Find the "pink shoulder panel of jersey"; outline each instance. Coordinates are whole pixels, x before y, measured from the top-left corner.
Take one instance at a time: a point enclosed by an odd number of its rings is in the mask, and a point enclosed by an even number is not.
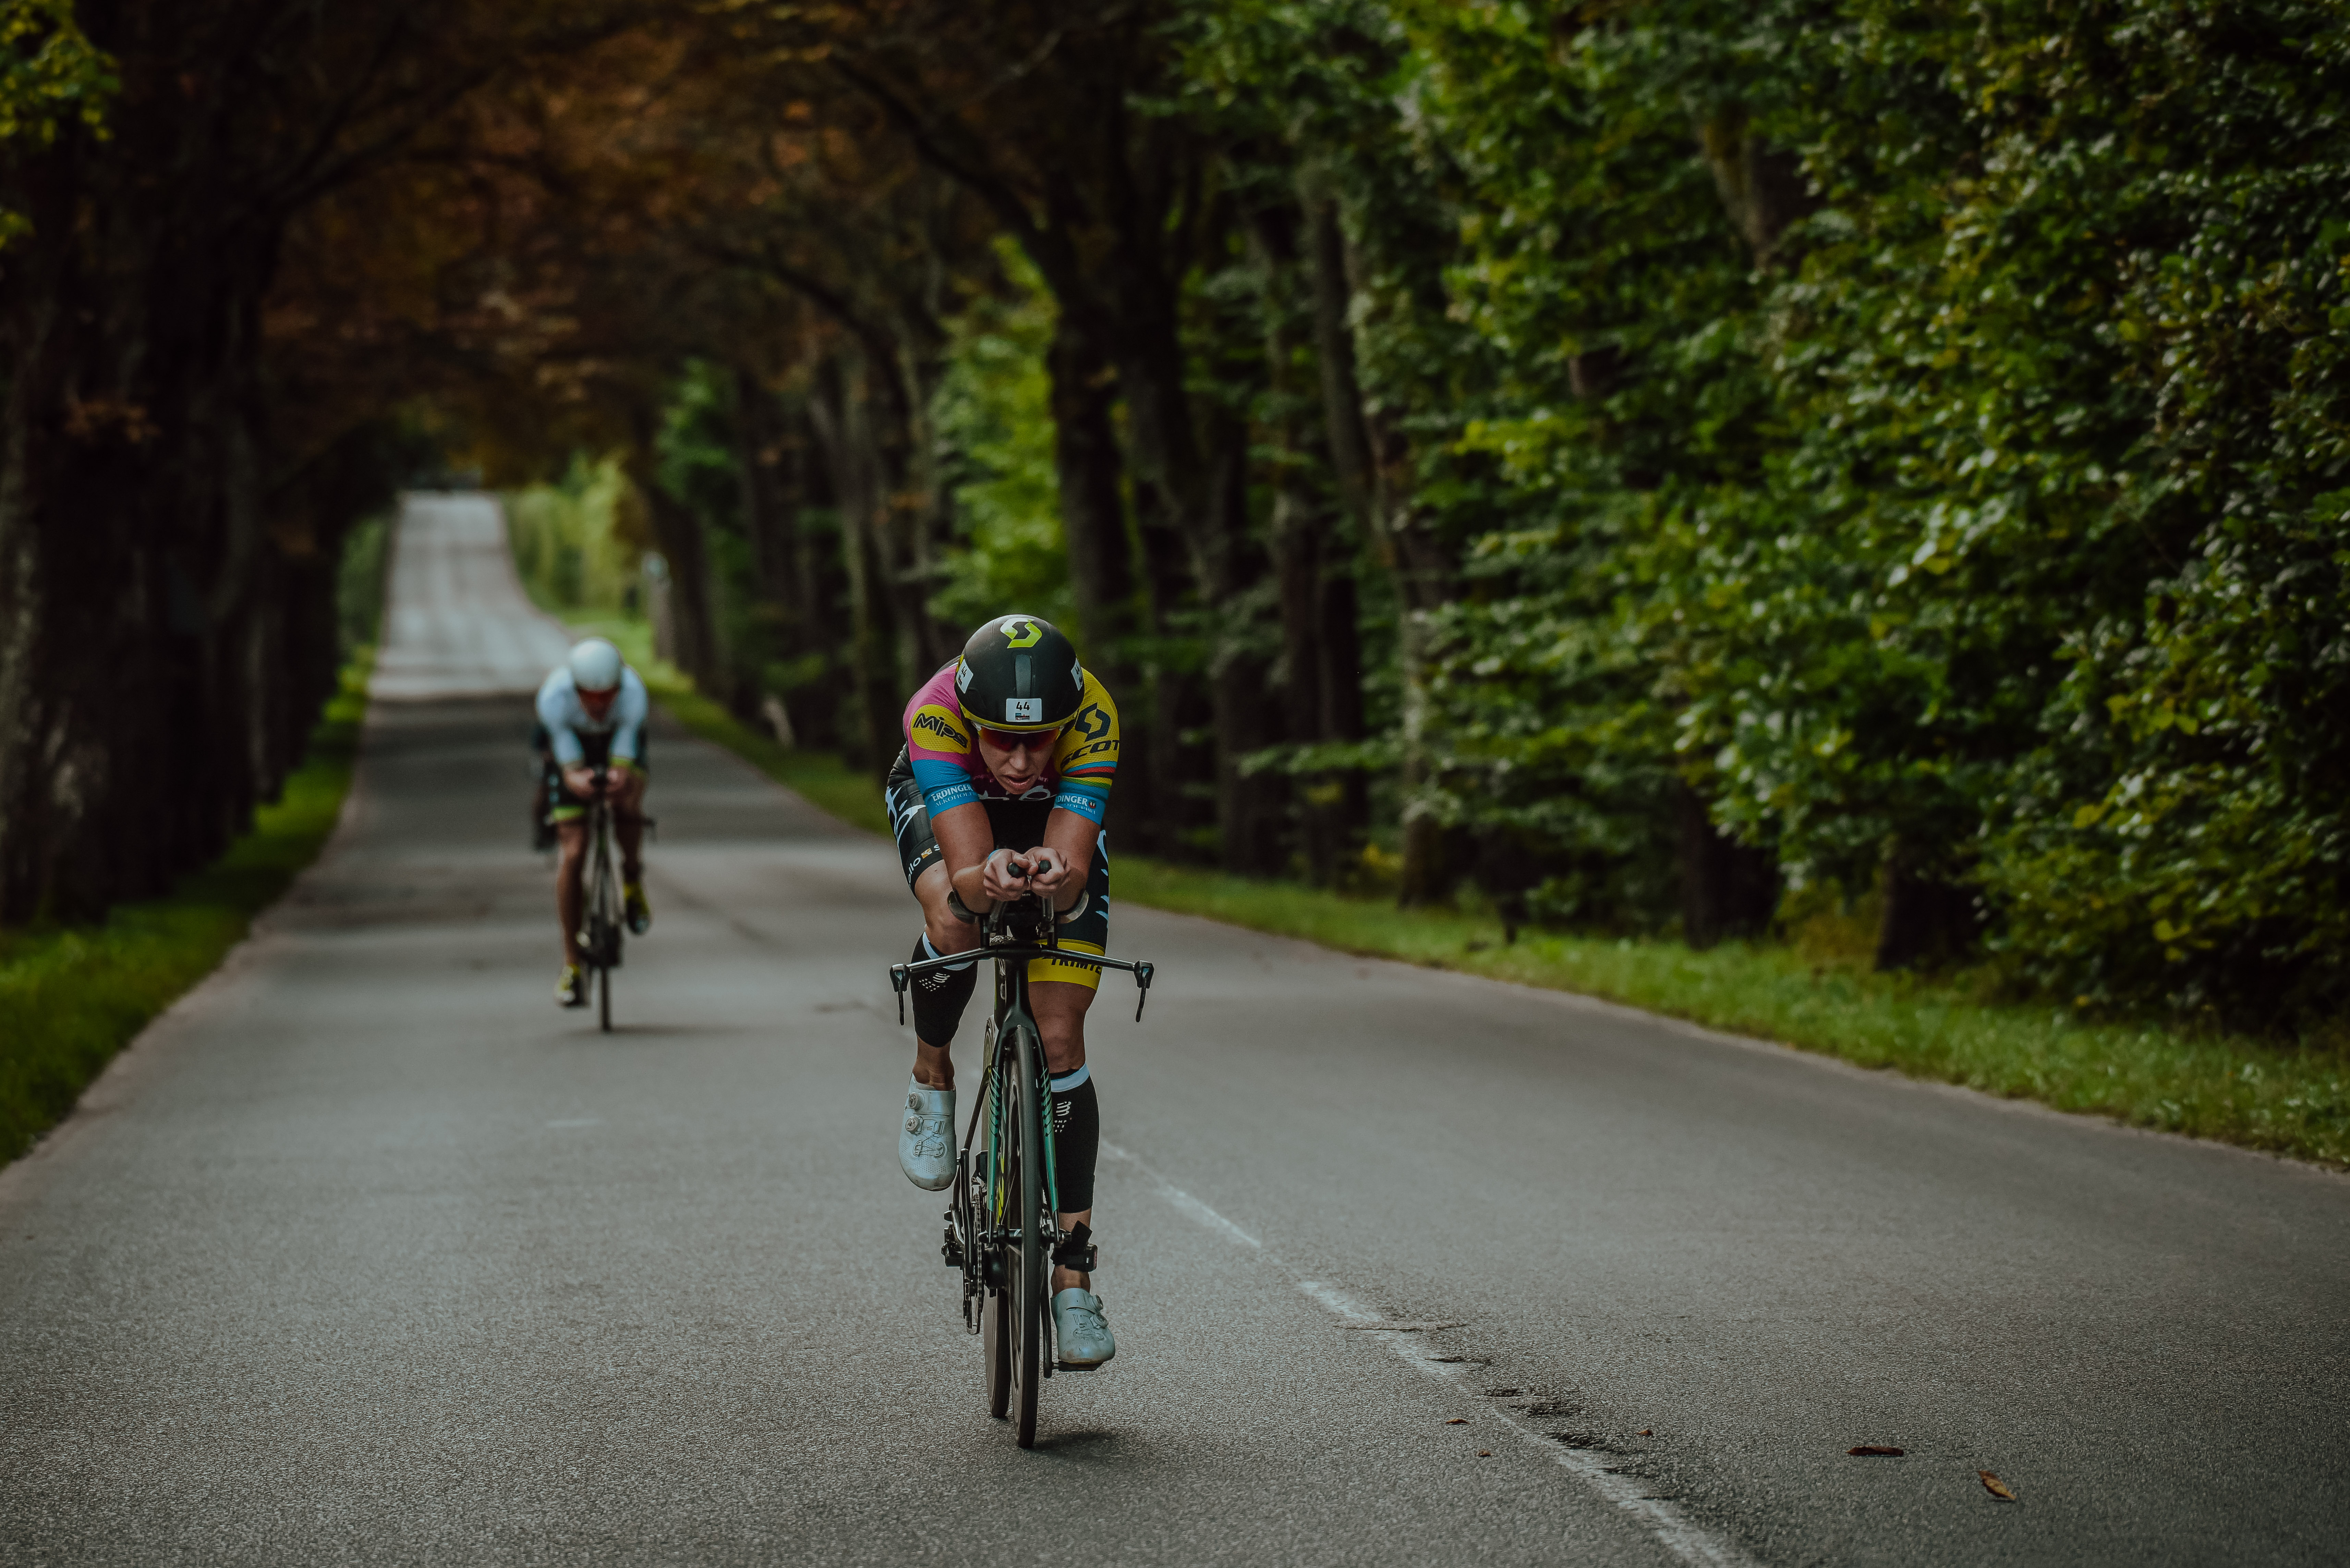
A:
[[[912,762],[947,763],[976,776],[986,772],[976,753],[971,725],[962,711],[953,683],[959,664],[951,662],[940,670],[915,692],[903,711],[902,726]]]

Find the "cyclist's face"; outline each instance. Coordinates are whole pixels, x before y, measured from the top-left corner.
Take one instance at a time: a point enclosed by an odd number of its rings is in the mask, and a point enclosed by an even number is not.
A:
[[[993,776],[1009,789],[1021,790],[1035,783],[1045,772],[1059,732],[1052,730],[1028,732],[1005,732],[975,725],[982,758]]]
[[[598,692],[581,690],[577,694],[586,711],[592,720],[600,722],[609,711],[618,694],[618,688]]]

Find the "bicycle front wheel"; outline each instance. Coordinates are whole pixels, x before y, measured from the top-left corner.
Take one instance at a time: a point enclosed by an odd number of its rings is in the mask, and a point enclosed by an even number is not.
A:
[[[996,1027],[991,1020],[986,1028],[982,1058],[990,1064],[973,1126],[986,1130],[986,1144],[972,1140],[974,1175],[971,1199],[973,1219],[968,1231],[981,1277],[981,1334],[986,1397],[991,1418],[1005,1417],[1011,1398],[1011,1314],[1008,1296],[1012,1270],[1008,1249],[1003,1245],[1003,1220],[997,1206],[1004,1150],[996,1147],[998,1124],[993,1101],[994,1083],[999,1075],[993,1048]]]
[[[1043,1131],[1038,1094],[1040,1045],[1029,1030],[1017,1030],[1010,1062],[1013,1082],[1006,1085],[1006,1131],[1015,1141],[1018,1159],[1012,1187],[1019,1240],[1009,1260],[1011,1404],[1020,1447],[1030,1448],[1035,1440],[1043,1339],[1049,1305],[1048,1263],[1044,1233],[1045,1210]]]
[[[599,1025],[603,1032],[610,1032],[611,971],[619,964],[622,926],[618,885],[611,861],[608,826],[599,809],[595,824],[592,870],[588,903],[588,955],[598,992]]]

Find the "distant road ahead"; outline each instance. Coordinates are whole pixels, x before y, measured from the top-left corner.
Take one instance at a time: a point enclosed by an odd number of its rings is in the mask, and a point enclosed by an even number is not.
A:
[[[485,494],[411,495],[396,534],[384,636],[370,689],[379,700],[401,701],[533,691],[570,647],[563,628],[528,604],[517,579],[498,506]]]
[[[143,1036],[62,1129],[0,1179],[0,1563],[2342,1563],[2350,1551],[2350,1181],[2300,1168],[1870,1075],[1561,996],[1345,956],[1120,905],[1112,946],[1160,965],[1146,1022],[1109,979],[1092,1035],[1106,1126],[1100,1285],[1122,1348],[1108,1370],[1050,1381],[1035,1452],[983,1415],[977,1358],[938,1255],[940,1199],[907,1187],[892,1143],[910,1053],[883,975],[917,930],[891,853],[669,725],[654,744],[653,930],[618,976],[616,1034],[549,1003],[557,958],[546,867],[524,847],[525,692],[564,641],[520,599],[485,502],[421,496],[404,514],[391,628],[350,818],[320,864],[225,969]]]

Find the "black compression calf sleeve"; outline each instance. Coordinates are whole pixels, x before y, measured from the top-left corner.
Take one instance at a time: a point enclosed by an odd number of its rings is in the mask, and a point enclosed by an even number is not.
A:
[[[919,1041],[941,1048],[951,1044],[976,986],[977,959],[974,953],[960,968],[937,970],[913,977],[911,983],[912,1014]],[[911,956],[914,962],[939,956],[925,932],[919,940]]]
[[[1053,1146],[1057,1209],[1062,1212],[1082,1212],[1092,1209],[1100,1131],[1096,1091],[1088,1067],[1081,1067],[1072,1074],[1055,1076],[1052,1082]]]

